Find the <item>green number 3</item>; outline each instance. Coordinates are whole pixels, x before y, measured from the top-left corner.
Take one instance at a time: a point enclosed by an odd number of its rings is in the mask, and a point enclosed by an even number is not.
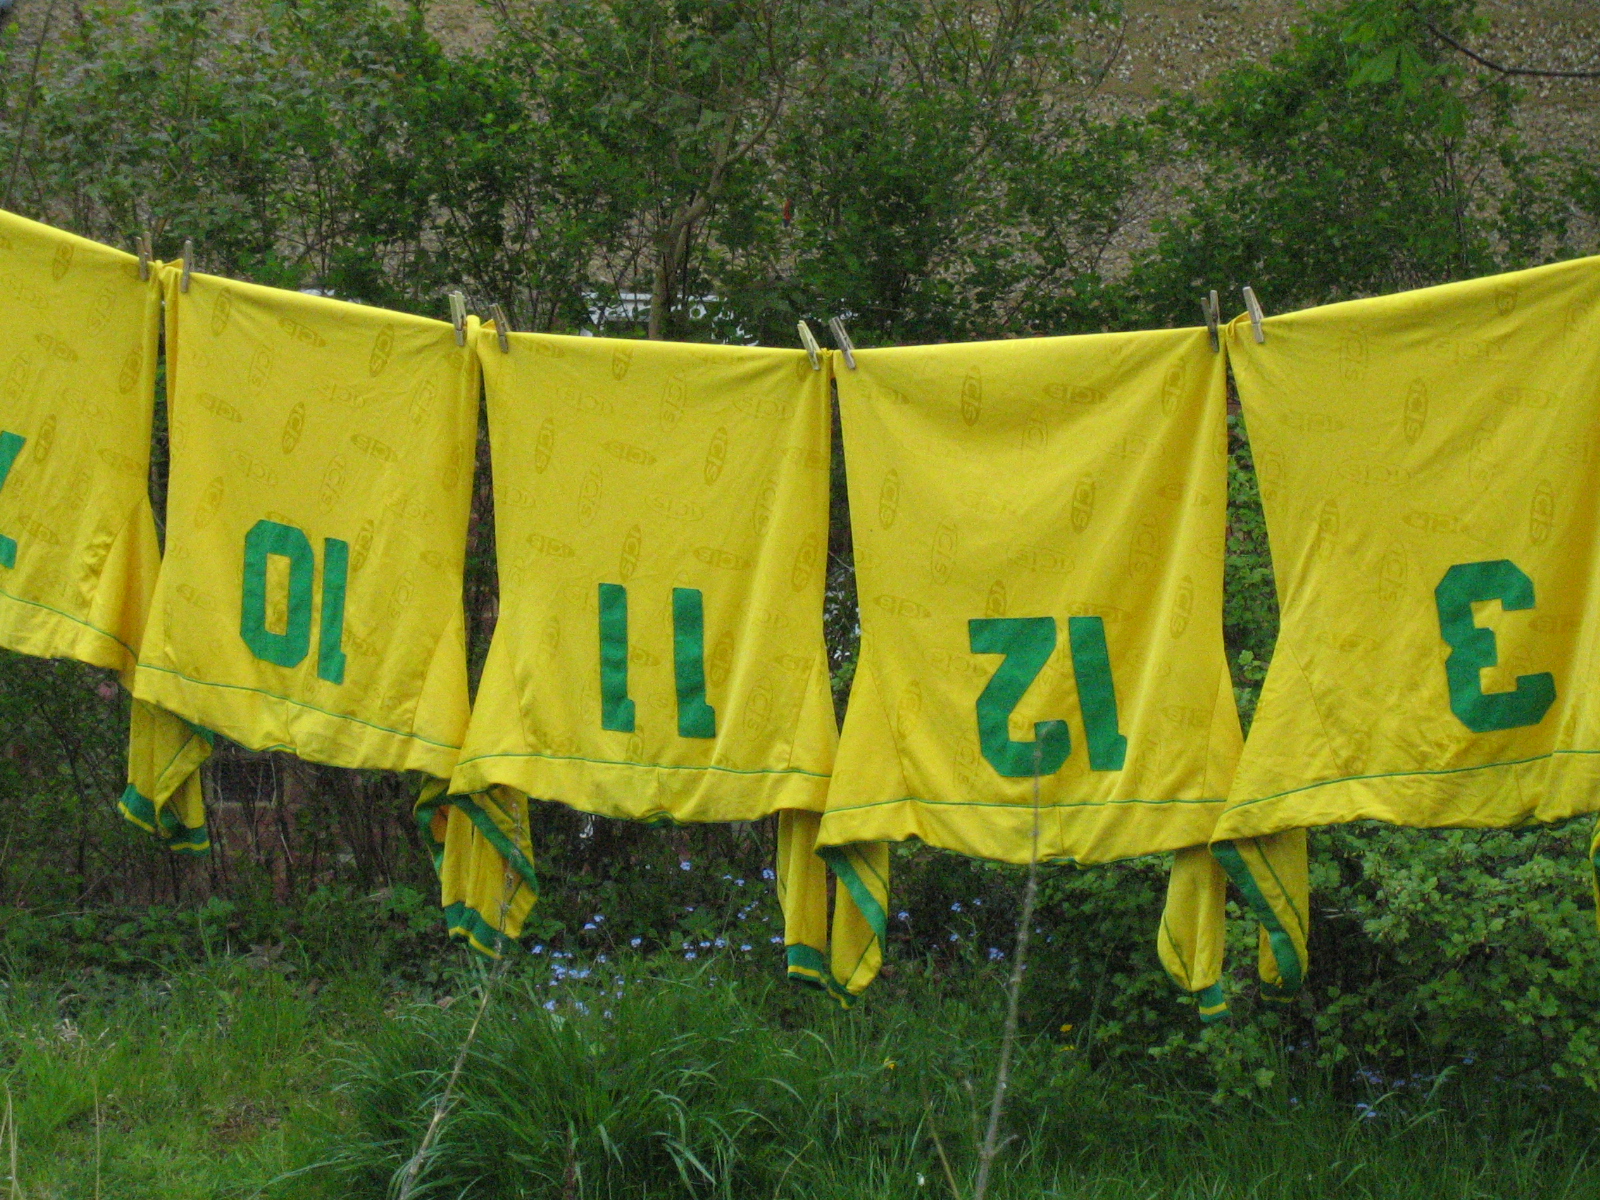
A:
[[[1505,611],[1535,608],[1534,587],[1530,578],[1508,559],[1450,566],[1435,591],[1442,638],[1452,648],[1445,665],[1452,711],[1471,731],[1479,733],[1538,725],[1557,697],[1552,673],[1517,676],[1515,691],[1487,694],[1482,691],[1480,671],[1499,664],[1495,631],[1475,625],[1472,603],[1499,600]]]

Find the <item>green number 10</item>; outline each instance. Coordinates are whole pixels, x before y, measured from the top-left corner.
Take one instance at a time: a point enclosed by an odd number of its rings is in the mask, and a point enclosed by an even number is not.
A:
[[[316,568],[314,551],[306,534],[296,527],[264,519],[257,522],[245,536],[242,593],[241,637],[257,658],[289,669],[299,665],[309,653]],[[343,683],[346,660],[342,644],[349,547],[346,541],[329,538],[324,541],[322,599],[317,661],[317,677],[334,684]],[[289,569],[287,618],[282,632],[267,628],[267,590],[268,560],[272,555],[287,559]]]
[[[699,589],[673,588],[674,663],[680,737],[710,739],[716,736],[716,712],[706,700],[704,653],[703,595]],[[628,694],[628,590],[622,585],[603,583],[599,585],[599,611],[602,729],[630,733],[635,729],[635,704]]]

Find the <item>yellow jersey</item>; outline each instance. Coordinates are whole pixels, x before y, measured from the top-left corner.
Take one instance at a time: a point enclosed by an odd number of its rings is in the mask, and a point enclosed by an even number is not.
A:
[[[1600,592],[1594,568],[1600,488],[1600,258],[1269,317],[1261,345],[1241,318],[1224,331],[1257,465],[1281,609],[1281,632],[1227,807],[1218,819],[1214,848],[1265,922],[1298,931],[1304,973],[1304,883],[1273,899],[1279,880],[1230,854],[1240,839],[1282,836],[1308,827],[1368,819],[1404,826],[1485,828],[1561,819],[1600,809],[1600,692],[1591,685],[1600,652]]]
[[[1085,865],[1205,845],[1227,795],[1241,739],[1221,633],[1226,467],[1225,369],[1202,329],[859,351],[856,370],[838,370],[862,633],[861,650],[819,842],[830,849],[912,838],[964,854],[1006,862],[1067,861]],[[1203,923],[1190,920],[1163,933],[1189,956],[1178,974],[1190,991],[1205,992],[1220,974],[1220,948],[1191,946]]]
[[[477,422],[478,373],[475,355],[447,323],[199,274],[182,291],[177,267],[165,270],[171,465],[167,546],[134,681],[137,697],[253,749],[280,749],[326,765],[420,771],[444,780],[454,767],[468,715],[462,581]]]

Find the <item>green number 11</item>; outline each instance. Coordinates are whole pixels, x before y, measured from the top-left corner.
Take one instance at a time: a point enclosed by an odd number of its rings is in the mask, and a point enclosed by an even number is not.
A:
[[[711,739],[716,737],[716,710],[706,701],[703,596],[699,589],[674,588],[672,592],[675,672],[679,737]],[[622,585],[603,583],[599,585],[599,619],[602,729],[630,733],[635,730],[635,705],[628,693],[628,590]]]

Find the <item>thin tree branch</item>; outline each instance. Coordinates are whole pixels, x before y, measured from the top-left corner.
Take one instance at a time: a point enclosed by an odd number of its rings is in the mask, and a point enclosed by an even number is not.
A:
[[[1429,22],[1426,27],[1432,35],[1449,47],[1482,66],[1501,74],[1511,76],[1580,79],[1600,79],[1600,71],[1562,71],[1509,67],[1493,62],[1456,41]]]

